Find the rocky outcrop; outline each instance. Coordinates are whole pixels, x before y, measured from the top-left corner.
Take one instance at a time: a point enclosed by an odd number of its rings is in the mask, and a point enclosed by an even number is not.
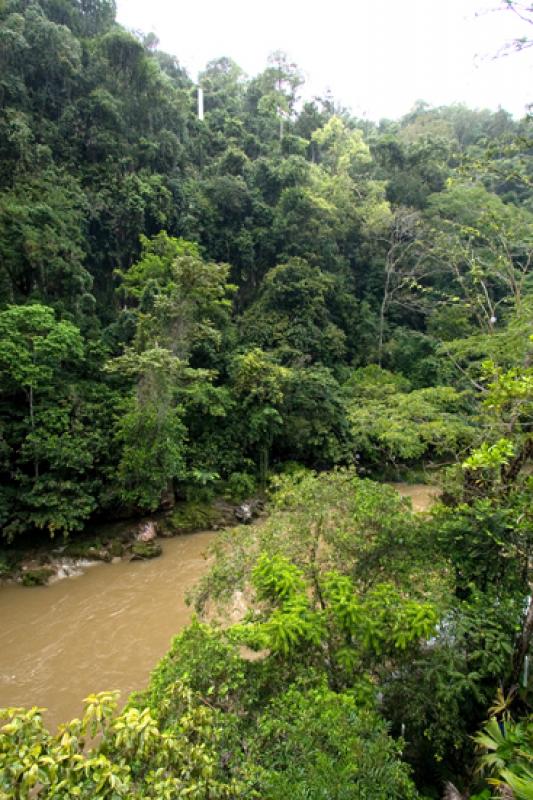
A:
[[[234,514],[238,521],[242,524],[247,524],[251,523],[253,519],[260,515],[264,509],[264,504],[262,500],[258,499],[252,499],[244,502],[235,509]]]
[[[141,524],[135,538],[137,542],[142,542],[146,543],[155,540],[157,536],[157,532],[156,523],[150,520]]]
[[[133,560],[143,560],[156,557],[163,554],[159,539],[198,531],[217,530],[233,526],[238,522],[247,524],[264,513],[264,502],[260,499],[251,498],[238,506],[224,498],[218,498],[211,502],[190,501],[177,503],[170,512],[139,521],[132,520],[127,524],[113,522],[98,529],[91,535],[78,535],[51,549],[43,547],[23,554],[11,564],[0,561],[0,582],[17,582],[27,586],[43,585],[67,578],[73,578],[83,573],[85,569],[99,562],[118,562],[123,558]]]

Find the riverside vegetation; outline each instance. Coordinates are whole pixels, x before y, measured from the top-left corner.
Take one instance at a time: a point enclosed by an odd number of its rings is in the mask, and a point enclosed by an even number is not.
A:
[[[298,104],[301,73],[281,52],[273,55],[263,73],[250,79],[227,57],[211,62],[199,77],[205,93],[205,121],[195,117],[196,88],[176,59],[158,50],[154,36],[129,33],[116,24],[113,0],[0,0],[0,523],[5,544],[67,536],[108,515],[150,513],[178,498],[200,503],[217,494],[236,499],[269,489],[270,517],[262,524],[219,534],[213,568],[194,594],[197,610],[244,592],[249,610],[241,621],[223,628],[197,620],[177,637],[144,691],[132,696],[120,712],[113,692],[88,697],[84,716],[50,733],[37,709],[0,711],[0,798],[346,798],[386,800],[440,796],[533,798],[533,733],[528,666],[533,624],[532,588],[533,256],[533,183],[531,117],[516,122],[508,113],[418,105],[405,118],[374,123],[353,117],[329,96]],[[439,465],[445,492],[431,514],[416,515],[392,489],[373,481]],[[528,19],[530,6],[505,2]]]

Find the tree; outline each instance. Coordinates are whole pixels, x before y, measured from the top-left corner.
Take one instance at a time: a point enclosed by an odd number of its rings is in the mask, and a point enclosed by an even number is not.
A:
[[[192,360],[202,366],[216,366],[223,337],[229,327],[230,298],[235,288],[227,282],[229,269],[228,265],[204,261],[200,256],[198,246],[185,240],[169,237],[164,231],[149,240],[143,236],[141,259],[127,272],[118,272],[123,280],[123,292],[138,302],[139,318],[137,333],[137,346],[141,349],[152,343],[167,347],[174,355],[184,361]]]
[[[330,688],[338,691],[354,684],[354,676],[364,677],[364,671],[374,672],[377,668],[376,659],[396,659],[433,633],[439,616],[431,604],[405,599],[389,584],[377,584],[365,593],[358,590],[351,578],[334,571],[324,573],[316,570],[308,586],[304,580],[303,572],[282,555],[269,556],[263,552],[252,572],[252,582],[256,593],[254,607],[259,609],[253,620],[234,627],[231,635],[235,640],[259,650],[267,650],[272,658],[281,660],[303,659],[310,663],[317,663],[328,678]]]
[[[216,552],[217,560],[212,572],[199,587],[197,597],[199,611],[208,594],[216,601],[223,603],[237,590],[245,591],[261,553],[273,559],[280,557],[291,564],[291,571],[302,571],[305,584],[310,585],[312,604],[319,608],[322,583],[332,571],[349,578],[353,582],[355,595],[359,595],[381,583],[393,584],[401,592],[413,597],[428,596],[442,562],[436,557],[432,563],[435,570],[428,568],[428,548],[430,541],[419,536],[413,515],[406,503],[393,488],[357,477],[354,469],[339,469],[329,472],[314,473],[299,467],[273,479],[271,496],[272,514],[259,526],[252,526],[241,531],[238,538],[224,533],[217,539]]]
[[[284,460],[295,460],[317,469],[351,461],[353,449],[346,413],[346,407],[341,387],[329,369],[318,366],[313,368],[307,367],[293,368],[288,379],[282,408],[283,428],[276,444],[277,454]]]
[[[451,387],[433,387],[410,391],[409,383],[405,379],[373,366],[356,370],[343,386],[347,416],[353,448],[357,451],[363,463],[390,464],[428,459],[457,458],[459,453],[464,452],[474,439],[475,429],[469,418],[470,405],[466,397]]]
[[[228,265],[203,261],[196,244],[161,232],[150,240],[143,236],[141,258],[126,272],[118,272],[123,281],[121,290],[127,298],[135,303],[137,323],[133,347],[107,364],[109,371],[137,381],[135,394],[127,401],[123,418],[117,422],[116,439],[123,450],[118,472],[123,500],[151,510],[157,508],[164,490],[171,489],[174,482],[193,476],[201,465],[186,466],[187,430],[183,422],[186,411],[202,407],[204,413],[219,419],[226,415],[227,397],[214,385],[218,371],[206,367],[221,367],[224,336],[229,336],[232,286],[227,283]],[[189,423],[198,434],[196,420]]]
[[[15,188],[0,195],[0,302],[4,305],[11,302],[23,302],[29,299],[62,307],[74,312],[78,309],[82,297],[90,292],[93,280],[84,265],[83,239],[85,224],[86,201],[76,181],[52,168],[18,182]]]
[[[184,410],[177,404],[178,375],[183,368],[183,364],[166,349],[155,347],[138,354],[131,351],[107,364],[108,371],[137,378],[135,396],[126,399],[116,422],[115,440],[121,449],[117,478],[121,500],[144,510],[154,510],[158,508],[164,491],[171,487],[174,480],[185,477],[184,453],[186,438],[186,430],[181,419]]]
[[[258,299],[243,316],[241,324],[242,336],[246,342],[274,352],[281,362],[288,365],[306,364],[318,362],[330,366],[341,360],[344,353],[345,334],[332,319],[336,304],[335,295],[338,285],[333,276],[329,275],[300,259],[295,258],[286,263],[271,269],[265,279]]]
[[[282,424],[280,410],[284,396],[284,387],[290,373],[287,368],[280,366],[258,347],[242,355],[235,357],[231,370],[233,389],[240,401],[246,414],[245,439],[248,445],[257,446],[259,475],[261,486],[265,487],[269,463],[269,458],[275,434],[280,431]]]
[[[83,343],[79,330],[70,322],[57,320],[52,309],[38,304],[24,306],[13,306],[0,313],[0,373],[3,383],[2,402],[19,400],[19,408],[4,416],[6,442],[8,449],[2,471],[7,477],[0,499],[0,515],[4,535],[10,538],[33,527],[46,530],[52,535],[57,532],[65,534],[81,528],[95,508],[99,484],[94,465],[102,455],[101,430],[94,426],[95,417],[89,412],[90,402],[81,392],[75,372],[81,365],[84,352]],[[107,396],[102,388],[100,398]]]
[[[82,341],[78,329],[68,321],[57,322],[52,309],[38,304],[25,306],[12,306],[0,313],[0,371],[8,389],[16,392],[22,390],[26,396],[31,430],[35,433],[35,406],[41,392],[46,395],[52,393],[57,382],[59,372],[63,365],[82,358]],[[38,461],[34,462],[35,478],[39,473]]]
[[[418,796],[405,766],[399,758],[399,744],[385,733],[386,729],[381,719],[372,710],[363,708],[351,692],[338,693],[319,687],[306,691],[295,685],[270,703],[259,717],[256,734],[251,744],[254,759],[260,766],[259,781],[262,792],[267,796],[277,800],[291,796],[298,800],[323,795],[339,800],[347,796],[360,800],[365,797],[380,796],[400,800],[409,800]]]
[[[395,303],[401,304],[405,302],[406,295],[410,295],[412,302],[423,273],[420,266],[421,256],[419,250],[419,240],[417,234],[417,228],[420,224],[419,214],[409,209],[401,208],[395,212],[390,229],[385,260],[383,293],[380,307],[379,320],[378,347],[378,365],[382,367],[385,327],[388,309]]]
[[[50,734],[42,722],[42,709],[34,708],[27,712],[18,708],[1,709],[1,718],[6,721],[0,730],[0,789],[8,795],[25,800],[30,797],[47,798],[66,793],[87,800],[96,796],[104,800],[120,798],[170,798],[184,792],[194,798],[209,800],[228,800],[243,791],[243,786],[230,779],[226,784],[222,768],[216,766],[217,746],[220,736],[216,714],[200,704],[186,684],[178,683],[167,694],[180,709],[180,725],[166,726],[146,708],[138,709],[131,707],[117,714],[118,692],[104,692],[86,697],[83,718],[64,723],[57,735]],[[85,748],[86,740],[93,741],[92,746]]]
[[[436,236],[438,251],[448,264],[458,291],[464,298],[482,330],[492,331],[497,322],[501,307],[511,306],[519,312],[528,283],[533,255],[532,218],[526,211],[504,203],[495,195],[478,186],[464,186],[456,185],[430,199],[429,208]]]

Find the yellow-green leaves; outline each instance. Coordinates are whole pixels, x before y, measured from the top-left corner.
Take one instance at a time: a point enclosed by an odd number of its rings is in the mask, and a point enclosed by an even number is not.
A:
[[[186,685],[179,683],[172,685],[172,700],[181,711],[178,722],[167,731],[148,708],[140,709],[132,706],[116,716],[118,692],[104,692],[88,696],[82,720],[73,720],[60,727],[55,737],[43,725],[40,709],[35,708],[28,711],[18,708],[0,710],[0,723],[5,717],[9,721],[0,728],[0,798],[23,800],[67,800],[74,797],[83,800],[117,800],[124,798],[139,800],[185,797],[195,800],[213,800],[235,796],[236,786],[232,779],[223,784],[219,778],[219,766],[214,750],[218,737],[212,710],[201,704]],[[86,735],[93,740],[90,747],[86,741]]]

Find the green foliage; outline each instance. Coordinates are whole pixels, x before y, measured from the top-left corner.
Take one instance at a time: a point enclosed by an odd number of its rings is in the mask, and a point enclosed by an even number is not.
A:
[[[110,372],[137,376],[137,394],[123,404],[122,412],[116,423],[115,440],[121,448],[121,457],[118,467],[118,479],[121,499],[127,503],[132,503],[142,509],[154,510],[158,507],[162,493],[172,480],[183,474],[185,469],[183,443],[186,436],[186,430],[181,421],[181,409],[175,405],[175,377],[182,364],[166,349],[155,347],[138,355],[132,351],[109,363],[107,367]]]
[[[343,389],[347,400],[347,415],[355,448],[367,462],[382,463],[384,459],[390,463],[416,461],[423,457],[436,459],[451,456],[459,452],[473,441],[474,428],[468,416],[468,399],[451,387],[434,387],[409,391],[398,390],[396,386],[402,386],[402,380],[386,372],[376,374],[377,367],[358,369],[344,385]]]
[[[103,446],[100,434],[91,430],[91,396],[77,381],[76,371],[80,369],[84,355],[83,341],[79,329],[69,321],[58,321],[52,309],[38,304],[12,306],[0,313],[0,372],[3,380],[2,401],[17,400],[20,409],[6,418],[5,439],[8,447],[5,471],[12,470],[21,493],[18,501],[4,488],[4,534],[9,537],[31,526],[48,530],[52,535],[56,532],[66,533],[81,528],[96,506],[96,493],[98,486],[93,470]]]
[[[468,600],[453,600],[444,614],[429,647],[416,654],[384,681],[384,712],[398,731],[404,724],[408,743],[406,755],[415,766],[419,781],[440,782],[452,773],[461,774],[465,765],[473,762],[475,755],[471,736],[478,727],[493,696],[498,679],[508,671],[522,603],[516,598],[509,597],[502,601],[496,592],[482,592],[471,590]]]
[[[275,434],[280,430],[283,421],[280,412],[280,407],[283,401],[285,386],[290,374],[290,370],[277,364],[269,355],[256,348],[242,355],[235,356],[232,367],[233,390],[240,401],[246,414],[245,431],[246,443],[259,449],[259,476],[261,484],[265,484],[270,452]]]
[[[2,377],[7,385],[11,384],[15,390],[21,389],[26,392],[44,390],[48,389],[62,366],[82,356],[82,341],[78,330],[74,325],[66,321],[56,321],[53,310],[43,305],[34,304],[25,306],[12,306],[0,313],[0,333],[2,338],[0,354],[0,365]]]
[[[5,797],[30,798],[74,797],[85,798],[171,798],[184,791],[193,798],[216,798],[233,797],[239,790],[238,785],[231,781],[224,783],[216,758],[217,731],[213,726],[214,716],[210,709],[197,705],[190,688],[177,682],[172,688],[172,700],[180,711],[179,718],[173,726],[166,727],[146,708],[139,710],[131,706],[117,716],[117,693],[100,693],[86,698],[84,715],[62,726],[55,736],[44,727],[40,709],[34,708],[29,711],[17,708],[3,709],[1,715],[4,723],[0,731],[0,787]],[[86,747],[87,738],[99,743]]]
[[[486,753],[480,757],[480,767],[484,774],[489,774],[488,782],[496,787],[499,795],[504,791],[511,791],[516,800],[530,800],[533,796],[533,772],[532,768],[533,756],[533,724],[531,718],[527,717],[516,723],[509,719],[500,722],[493,716],[484,727],[475,737],[475,743]]]
[[[141,259],[127,273],[121,272],[124,293],[138,300],[140,314],[137,337],[140,346],[144,348],[153,340],[165,345],[176,355],[185,360],[190,356],[215,359],[221,344],[223,329],[228,326],[228,315],[231,308],[230,296],[235,288],[227,283],[228,265],[206,262],[201,258],[197,245],[182,239],[171,238],[165,232],[161,232],[151,240],[145,237],[141,239],[142,248]]]
[[[386,734],[386,727],[376,714],[358,707],[351,693],[340,694],[329,691],[323,687],[307,692],[292,687],[265,709],[259,720],[257,733],[253,742],[253,753],[259,765],[253,774],[263,795],[280,800],[289,796],[297,798],[345,797],[407,800],[418,796],[404,764],[399,761],[399,744],[392,741]]]
[[[0,520],[6,538],[33,532],[67,535],[111,509],[155,511],[175,494],[195,501],[174,510],[169,524],[184,531],[214,523],[202,501],[218,490],[237,500],[267,487],[271,465],[283,476],[271,480],[270,519],[219,536],[213,569],[198,592],[198,602],[228,599],[238,590],[251,603],[247,617],[224,634],[196,623],[178,639],[154,675],[144,703],[134,701],[117,717],[110,695],[90,699],[85,716],[52,737],[37,712],[12,712],[0,736],[0,791],[20,797],[416,797],[398,748],[413,762],[420,783],[463,771],[495,685],[516,683],[533,631],[526,598],[531,592],[531,429],[532,189],[528,127],[505,113],[418,104],[404,119],[373,124],[340,110],[332,97],[299,104],[300,70],[278,51],[261,74],[249,79],[231,59],[213,60],[200,76],[205,93],[205,120],[197,120],[194,85],[175,58],[159,51],[153,35],[131,34],[116,24],[114,0],[8,0],[0,5]],[[416,516],[394,490],[360,478],[354,470],[418,469],[426,462],[456,461],[457,467],[431,520]],[[498,779],[527,796],[526,724]],[[406,742],[393,744],[372,705],[379,696],[396,734],[406,725]],[[256,661],[243,660],[235,642],[261,649]],[[282,473],[288,459],[305,467]]]
[[[259,600],[281,601],[294,598],[294,596],[304,594],[305,584],[297,567],[289,562],[281,554],[270,557],[263,552],[252,572],[252,579]]]
[[[283,556],[303,571],[307,583],[333,570],[350,578],[362,589],[384,582],[391,583],[410,592],[432,591],[439,597],[447,583],[438,572],[443,565],[407,504],[393,488],[358,478],[352,469],[318,474],[300,470],[275,478],[271,501],[271,513],[261,524],[220,533],[215,548],[217,558],[212,571],[202,583],[198,595],[200,605],[206,591],[219,600],[228,599],[235,589],[244,590],[261,553]],[[314,601],[319,602],[318,594],[313,591]],[[429,562],[435,569],[428,569]]]
[[[73,357],[65,387],[65,364],[49,373],[46,392],[61,398],[62,414],[55,421],[43,393],[36,398],[35,419],[43,412],[43,441],[26,440],[28,425],[16,409],[29,384],[2,393],[2,515],[12,534],[35,527],[66,532],[80,526],[89,515],[118,501],[154,509],[162,492],[174,489],[183,495],[206,476],[256,472],[264,487],[270,465],[292,458],[318,469],[352,463],[357,452],[369,466],[451,457],[469,445],[471,402],[450,392],[466,388],[452,363],[471,374],[456,340],[480,328],[496,343],[511,308],[527,321],[531,246],[528,177],[521,126],[504,112],[474,112],[460,106],[432,109],[423,104],[397,123],[374,124],[352,118],[329,97],[299,106],[296,100],[303,73],[282,53],[274,53],[263,73],[249,79],[231,59],[215,59],[202,74],[207,114],[198,121],[191,80],[175,58],[159,51],[154,36],[129,33],[114,22],[115,2],[9,1],[0,10],[0,304],[45,305],[79,329],[86,363]],[[409,377],[415,392],[402,389],[386,403],[376,394],[364,405],[342,390],[350,368],[377,360]],[[156,404],[151,356],[156,350],[182,361]],[[151,436],[156,437],[153,458],[142,455]],[[487,144],[491,152],[483,169],[478,154]],[[103,376],[100,369],[106,360],[117,364]],[[457,174],[458,152],[469,166]],[[467,177],[475,168],[482,177],[469,185]],[[39,482],[30,476],[39,459]],[[133,369],[133,356],[145,363]]]
[[[251,474],[243,472],[233,472],[229,475],[225,485],[225,496],[236,501],[241,501],[253,495],[256,489],[256,482]]]
[[[459,296],[463,297],[473,317],[482,330],[491,332],[506,306],[519,311],[531,282],[530,267],[533,240],[531,234],[531,215],[527,210],[505,203],[496,195],[488,191],[481,185],[463,185],[453,182],[444,190],[430,199],[430,222],[434,227],[433,235],[438,251],[445,249],[449,266]]]
[[[341,386],[328,368],[318,367],[292,368],[285,390],[284,402],[282,407],[283,427],[276,441],[276,448],[282,458],[300,461],[314,467],[319,467],[342,463],[351,462],[353,457],[353,443],[347,418],[347,410]]]
[[[123,448],[117,476],[122,486],[121,497],[126,502],[132,503],[143,509],[154,510],[159,506],[161,494],[169,482],[183,475],[184,471],[183,444],[185,430],[180,418],[179,410],[175,409],[163,416],[155,405],[137,407],[133,405],[122,416],[117,426],[116,441]]]
[[[342,796],[346,791],[362,797],[372,790],[371,796],[416,797],[407,768],[399,762],[399,746],[387,736],[385,723],[368,707],[372,700],[357,700],[353,691],[340,694],[328,690],[321,679],[314,679],[309,675],[296,684],[287,686],[280,674],[284,667],[278,661],[276,674],[271,672],[268,661],[251,662],[243,659],[222,633],[198,622],[194,623],[176,638],[169,653],[152,674],[149,691],[136,699],[135,706],[139,708],[149,699],[151,711],[171,725],[176,716],[176,706],[168,699],[168,689],[188,675],[193,689],[210,707],[223,714],[218,719],[223,745],[232,752],[231,763],[245,782],[247,791],[280,798],[287,791],[303,793],[307,796],[320,797],[325,786],[333,780],[334,796]]]
[[[19,181],[14,189],[0,195],[0,303],[19,302],[27,297],[75,311],[83,295],[91,291],[92,277],[84,266],[84,216],[87,211],[86,201],[76,180],[54,169],[48,169],[41,174],[33,175],[27,182]]]
[[[300,362],[320,362],[329,366],[339,361],[344,353],[345,335],[332,319],[335,306],[336,283],[333,277],[299,259],[293,259],[287,263],[271,269],[266,277],[258,300],[247,310],[242,323],[242,334],[246,341],[265,349],[272,350],[282,363],[290,365]]]
[[[252,678],[256,667],[241,658],[234,647],[226,643],[221,633],[195,622],[174,640],[172,648],[153,673],[148,691],[131,699],[125,709],[117,715],[117,693],[105,692],[86,698],[83,716],[61,726],[56,736],[44,727],[40,710],[5,709],[1,711],[0,746],[0,790],[8,797],[35,797],[170,798],[182,795],[201,798],[248,797],[286,797],[288,792],[299,797],[321,797],[326,790],[334,797],[409,798],[418,797],[406,765],[401,762],[400,743],[389,738],[385,722],[352,692],[334,693],[320,681],[303,681],[285,687],[258,704],[259,697],[250,687],[268,683]],[[266,667],[258,663],[259,673]]]
[[[433,523],[435,537],[455,568],[457,585],[464,592],[472,584],[486,592],[491,585],[510,588],[522,585],[525,562],[530,536],[527,512],[529,493],[519,493],[503,506],[496,499],[478,498],[472,502],[456,505],[450,508],[442,507],[435,513]]]
[[[256,602],[266,602],[268,610],[263,614],[256,614],[257,620],[235,626],[231,629],[231,637],[254,648],[268,650],[271,656],[284,659],[297,658],[310,662],[324,660],[321,666],[334,689],[349,682],[362,668],[375,669],[378,660],[384,657],[393,658],[403,651],[416,647],[421,640],[429,638],[434,631],[438,618],[437,612],[430,604],[402,598],[392,585],[378,584],[363,595],[349,577],[335,572],[327,572],[322,576],[316,573],[312,584],[307,587],[303,579],[303,572],[281,555],[268,556],[262,553],[250,577],[256,593]],[[313,592],[317,597],[313,603]]]
[[[502,438],[490,446],[487,442],[483,442],[463,463],[463,467],[470,470],[489,469],[499,468],[508,464],[510,459],[514,454],[514,448],[512,442],[506,439]]]
[[[186,629],[173,639],[170,649],[153,671],[147,692],[141,694],[135,702],[139,706],[146,701],[152,709],[170,721],[175,718],[177,711],[168,697],[168,692],[176,682],[185,681],[189,682],[192,690],[207,699],[212,707],[225,710],[233,710],[245,683],[245,663],[240,657],[236,647],[228,642],[213,628],[194,620]]]
[[[127,270],[118,273],[122,280],[123,290],[126,295],[131,296],[142,302],[142,298],[149,286],[163,291],[173,278],[173,265],[178,257],[188,256],[198,258],[200,257],[198,245],[183,239],[172,238],[164,231],[149,239],[143,234],[140,239],[142,249],[140,259]]]

